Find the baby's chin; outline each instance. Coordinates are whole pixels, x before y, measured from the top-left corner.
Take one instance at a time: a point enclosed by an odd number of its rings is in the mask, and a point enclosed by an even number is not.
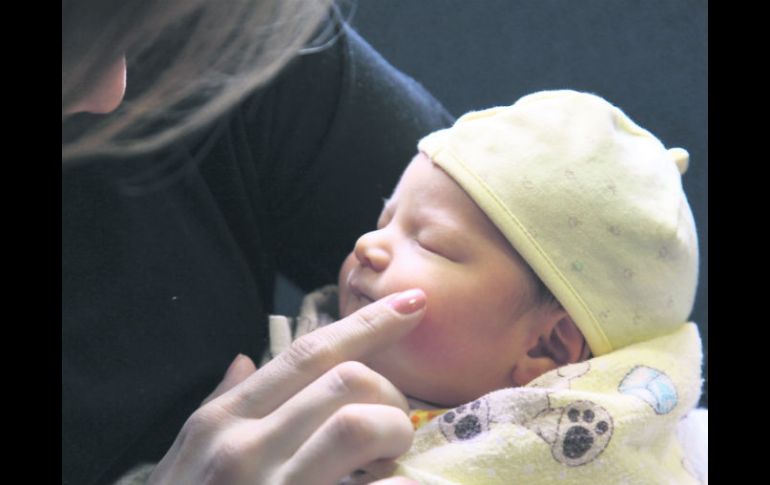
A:
[[[475,396],[460,397],[454,390],[447,391],[435,388],[427,388],[423,382],[419,385],[411,386],[407,384],[399,384],[396,378],[389,378],[383,373],[382,375],[392,381],[397,381],[392,383],[408,398],[419,401],[438,408],[452,408],[475,400]]]
[[[397,344],[396,346],[360,360],[362,363],[390,381],[398,390],[408,398],[420,401],[439,408],[450,408],[473,401],[477,396],[473,394],[464,393],[455,386],[448,386],[434,379],[428,379],[415,373],[409,365],[404,365],[406,358],[401,357]]]

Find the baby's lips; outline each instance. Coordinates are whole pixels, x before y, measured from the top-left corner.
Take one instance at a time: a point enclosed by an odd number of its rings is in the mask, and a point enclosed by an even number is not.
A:
[[[348,283],[349,288],[352,294],[356,297],[362,299],[366,299],[370,301],[370,302],[375,301],[360,290],[356,282],[351,278]]]

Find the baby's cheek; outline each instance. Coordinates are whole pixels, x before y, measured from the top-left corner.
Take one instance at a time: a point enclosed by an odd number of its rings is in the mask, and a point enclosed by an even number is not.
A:
[[[427,350],[436,348],[435,335],[435,327],[428,322],[423,321],[420,325],[403,340],[404,349],[406,350],[414,355],[423,355]]]
[[[462,343],[451,323],[445,320],[439,321],[427,315],[423,322],[402,341],[404,351],[410,356],[410,360],[416,364],[432,368],[444,368],[453,366],[453,361],[459,359],[462,354]]]

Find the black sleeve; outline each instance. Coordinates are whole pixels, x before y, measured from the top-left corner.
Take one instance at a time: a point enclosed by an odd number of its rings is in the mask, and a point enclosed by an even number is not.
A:
[[[390,195],[402,171],[415,154],[417,141],[430,132],[448,126],[453,120],[446,110],[419,84],[390,65],[349,27],[343,26],[339,37],[332,46],[316,54],[302,56],[285,71],[269,101],[270,107],[262,106],[263,113],[275,113],[266,137],[263,133],[260,143],[269,144],[268,152],[274,157],[260,176],[266,201],[269,232],[277,260],[278,269],[306,290],[335,281],[340,264],[358,236],[373,228],[382,206],[382,198]]]

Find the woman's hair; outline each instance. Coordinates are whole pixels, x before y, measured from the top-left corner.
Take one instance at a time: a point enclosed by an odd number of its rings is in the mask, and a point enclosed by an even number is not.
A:
[[[62,161],[90,155],[131,154],[151,151],[186,133],[205,124],[231,107],[245,95],[272,78],[308,41],[328,12],[332,0],[62,0]],[[126,99],[116,111],[108,116],[88,117],[85,130],[81,125],[83,114],[69,117],[64,114],[93,88],[94,82],[124,55],[128,58],[129,74]]]

